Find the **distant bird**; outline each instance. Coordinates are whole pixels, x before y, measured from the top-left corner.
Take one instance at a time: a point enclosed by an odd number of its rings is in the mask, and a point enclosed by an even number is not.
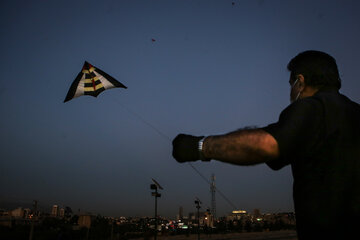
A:
[[[235,4],[235,2],[232,2],[233,7]]]
[[[152,37],[151,41],[154,42],[157,40],[153,38]]]

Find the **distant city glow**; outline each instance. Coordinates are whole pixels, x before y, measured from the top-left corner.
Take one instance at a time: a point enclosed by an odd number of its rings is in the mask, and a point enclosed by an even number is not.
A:
[[[231,212],[234,214],[244,214],[248,213],[244,210],[235,210]]]

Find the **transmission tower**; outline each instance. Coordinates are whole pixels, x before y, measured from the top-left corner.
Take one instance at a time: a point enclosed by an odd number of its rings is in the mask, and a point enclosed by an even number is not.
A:
[[[213,173],[211,176],[210,193],[211,191],[211,213],[213,216],[215,220],[216,218],[216,200],[215,196],[216,190],[215,180],[215,176]]]

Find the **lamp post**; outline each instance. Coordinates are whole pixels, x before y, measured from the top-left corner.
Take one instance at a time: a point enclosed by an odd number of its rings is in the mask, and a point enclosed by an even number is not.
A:
[[[32,240],[33,239],[34,227],[35,219],[37,215],[37,204],[38,204],[37,200],[34,200],[33,207],[33,212],[32,216],[31,227],[30,231],[29,240]]]
[[[195,202],[197,210],[198,220],[198,240],[200,240],[200,214],[199,209],[202,207],[199,205],[203,203],[199,200],[201,199],[196,198]]]
[[[154,240],[158,239],[157,238],[157,228],[158,224],[157,209],[157,198],[162,196],[160,195],[162,194],[158,193],[158,189],[164,190],[163,189],[158,182],[153,179],[151,180],[155,183],[153,184],[151,184],[150,187],[151,190],[154,190],[154,192],[152,192],[152,196],[156,197],[155,198],[155,229]]]

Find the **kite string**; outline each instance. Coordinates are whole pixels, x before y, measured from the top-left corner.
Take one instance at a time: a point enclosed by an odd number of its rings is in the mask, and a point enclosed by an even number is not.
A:
[[[159,130],[153,125],[147,121],[140,115],[136,113],[124,105],[120,103],[119,103],[124,109],[137,118],[142,122],[151,128],[155,131],[161,136],[165,139],[171,142],[172,142],[171,138]]]
[[[156,132],[162,137],[171,143],[172,143],[172,139],[167,135],[165,134],[152,124],[147,121],[139,114],[135,112],[126,106],[116,99],[116,102],[120,105],[128,112],[146,125],[148,126]],[[190,167],[207,183],[211,186],[211,182],[195,167],[192,163],[188,162],[187,162]],[[215,189],[225,201],[235,209],[237,209],[237,207],[219,190],[215,185]]]

